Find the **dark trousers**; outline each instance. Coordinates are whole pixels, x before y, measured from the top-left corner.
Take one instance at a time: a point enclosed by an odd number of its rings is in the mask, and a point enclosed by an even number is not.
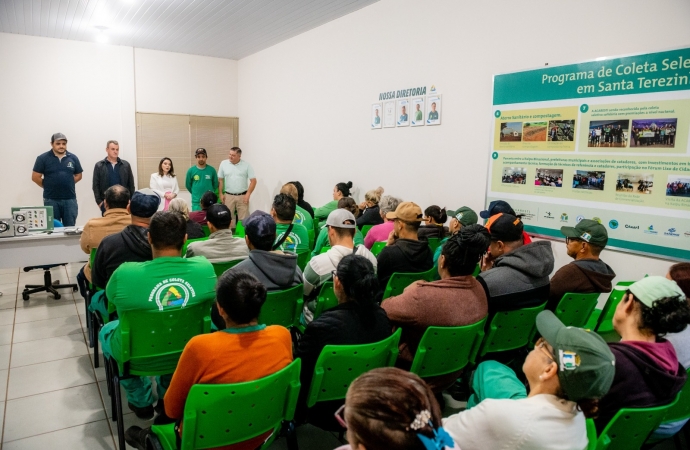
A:
[[[85,276],[84,271],[84,267],[82,267],[77,275],[77,282],[81,296],[87,301],[88,282]]]
[[[78,213],[78,205],[76,199],[49,199],[43,198],[44,206],[52,206],[53,208],[54,219],[59,221],[66,227],[75,226]]]

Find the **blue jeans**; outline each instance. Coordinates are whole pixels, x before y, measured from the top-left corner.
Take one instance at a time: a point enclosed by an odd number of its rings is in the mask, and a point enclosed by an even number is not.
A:
[[[49,199],[43,198],[44,206],[53,206],[54,219],[58,220],[66,227],[71,226],[75,226],[78,213],[78,205],[76,199]]]

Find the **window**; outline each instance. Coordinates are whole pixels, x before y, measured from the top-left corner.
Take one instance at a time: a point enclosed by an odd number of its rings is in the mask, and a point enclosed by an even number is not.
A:
[[[149,186],[151,173],[157,173],[160,160],[165,156],[172,160],[180,189],[185,189],[184,181],[187,170],[196,163],[194,154],[197,148],[203,147],[207,150],[208,158],[207,163],[217,169],[223,159],[227,159],[230,148],[238,145],[238,118],[144,113],[136,113],[137,135],[137,184],[140,188]]]

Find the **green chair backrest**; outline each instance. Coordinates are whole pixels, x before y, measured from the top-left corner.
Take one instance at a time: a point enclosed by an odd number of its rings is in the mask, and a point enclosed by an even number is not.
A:
[[[580,327],[584,327],[597,304],[600,293],[594,293],[585,294],[575,293],[565,293],[556,308],[555,315],[567,326]]]
[[[472,276],[476,278],[481,272],[481,267],[478,263],[477,265],[472,275]]]
[[[204,241],[208,240],[208,236],[206,236],[206,237],[194,239],[188,239],[183,245],[181,253],[182,257],[185,257],[189,245],[194,242]]]
[[[625,408],[620,410],[611,420],[598,437],[596,450],[622,450],[637,449],[641,448],[651,433],[658,428],[662,420],[672,404],[648,408]]]
[[[364,238],[371,229],[374,226],[372,225],[363,225],[361,229],[362,237]]]
[[[324,401],[344,399],[349,386],[359,375],[376,368],[393,366],[398,356],[398,346],[402,329],[399,329],[389,337],[379,342],[369,344],[353,345],[327,345],[321,352],[317,360],[307,400],[307,406],[312,407],[315,403]]]
[[[429,281],[433,281],[438,269],[433,267],[427,271],[416,273],[393,273],[389,279],[383,295],[383,300],[395,296],[400,295],[404,289],[414,282],[420,280]]]
[[[690,418],[690,382],[686,381],[686,382],[679,394],[676,403],[670,406],[666,414],[663,418],[663,422],[678,422]],[[688,376],[690,377],[690,369],[687,369]]]
[[[203,232],[206,237],[210,236],[211,233],[209,228],[208,225],[202,225],[202,228]]]
[[[440,244],[440,239],[438,238],[428,238],[428,244],[432,253],[433,254],[436,250]]]
[[[598,439],[597,436],[596,428],[594,420],[589,417],[586,421],[586,427],[588,442],[587,450],[596,450],[597,442]]]
[[[480,351],[480,357],[492,352],[498,352],[516,349],[526,346],[530,341],[536,326],[536,316],[545,308],[546,303],[538,306],[510,311],[500,312],[495,313],[489,322],[488,329]]]
[[[268,292],[266,302],[262,305],[258,319],[258,323],[269,325],[280,325],[288,328],[298,325],[303,308],[303,296],[304,288],[302,283],[287,290]]]
[[[371,249],[371,253],[375,256],[378,256],[386,245],[386,241],[380,241],[374,243]]]
[[[627,282],[620,282],[616,284],[609,296],[599,317],[595,330],[598,334],[615,334],[615,331],[613,327],[613,317],[617,306],[625,294],[629,286],[634,282],[629,281]]]
[[[309,239],[309,247],[312,251],[313,250],[315,243],[315,238],[314,229],[312,228],[307,230],[308,235]]]
[[[117,361],[120,373],[128,373],[134,375],[144,375],[153,376],[173,373],[183,349],[187,343],[192,337],[210,332],[211,324],[211,308],[214,300],[208,301],[161,311],[157,310],[136,310],[118,311],[119,321],[119,330],[121,341],[121,354]],[[153,362],[161,362],[156,370],[149,370]]]
[[[242,221],[238,221],[236,227],[236,228],[233,234],[234,237],[239,237],[244,238],[245,236],[245,229],[242,223]]]
[[[279,433],[283,421],[289,421],[293,419],[300,388],[300,375],[301,359],[296,359],[286,367],[271,375],[254,381],[231,384],[197,384],[192,386],[186,399],[182,424],[181,450],[188,450],[223,447],[248,440],[272,430],[274,435],[260,448],[268,448]],[[176,449],[176,441],[174,424],[152,426],[152,432],[156,434],[165,449]]]
[[[297,252],[297,264],[300,269],[300,270],[304,271],[305,268],[311,258],[311,251],[309,250],[301,250]]]
[[[321,248],[320,253],[321,254],[325,253],[331,249],[331,246],[329,245],[325,245]]]
[[[97,248],[92,248],[90,252],[89,261],[89,266],[91,269],[91,273],[93,273],[94,269],[94,265],[95,261]],[[95,291],[102,290],[102,289],[103,288],[95,286],[92,281],[90,284],[91,285],[91,289]]]
[[[243,261],[245,260],[243,259],[239,259],[237,260],[228,261],[226,262],[212,263],[215,272],[217,277],[219,277],[226,271]]]
[[[428,327],[423,336],[414,357],[410,371],[422,377],[429,377],[443,375],[461,370],[469,363],[474,363],[475,359],[484,336],[484,329],[486,317],[478,322],[469,325],[456,327]]]
[[[325,311],[334,307],[338,305],[338,301],[334,291],[333,283],[332,281],[328,281],[323,283],[317,296],[317,302],[315,307],[314,316],[313,318],[315,319],[321,315]]]

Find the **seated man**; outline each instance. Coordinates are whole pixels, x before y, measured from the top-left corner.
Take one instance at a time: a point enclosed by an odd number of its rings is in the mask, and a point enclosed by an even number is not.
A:
[[[166,393],[164,401],[165,413],[171,419],[182,420],[186,399],[192,386],[196,384],[229,384],[257,380],[277,372],[293,362],[290,332],[281,326],[259,324],[257,320],[261,307],[266,299],[266,291],[256,278],[245,272],[228,272],[219,277],[216,296],[218,309],[226,324],[224,331],[196,336],[189,341],[185,347]],[[125,435],[127,443],[133,447],[144,450],[146,438],[151,430],[133,426],[128,428]],[[268,432],[244,442],[222,448],[257,449],[270,436]]]
[[[414,202],[401,202],[394,212],[387,213],[386,218],[394,221],[394,226],[388,238],[388,243],[378,256],[378,277],[381,288],[385,289],[390,278],[393,273],[415,273],[427,271],[433,267],[433,256],[427,242],[418,240],[418,230],[423,219],[422,209]]]
[[[599,259],[599,255],[607,243],[608,239],[606,228],[594,220],[583,219],[574,227],[562,227],[561,232],[566,238],[566,245],[567,253],[574,261],[560,268],[552,277],[550,283],[550,294],[547,309],[554,311],[565,293],[600,293],[611,292],[613,279],[616,275],[608,265]]]
[[[337,209],[329,214],[326,223],[331,248],[325,253],[313,257],[305,268],[303,276],[304,282],[304,293],[308,300],[315,298],[318,293],[318,288],[324,283],[331,280],[333,272],[342,258],[347,255],[352,254],[363,256],[371,261],[375,271],[377,264],[376,257],[363,245],[355,246],[353,239],[355,234],[356,220],[352,213],[344,209]],[[315,301],[310,301],[305,304],[302,321],[305,325],[312,321],[314,309],[316,305]]]
[[[123,311],[140,310],[160,311],[162,315],[167,310],[213,300],[216,277],[212,265],[204,258],[181,259],[180,252],[186,238],[186,225],[182,216],[174,212],[167,211],[155,214],[150,222],[148,238],[153,254],[153,260],[141,263],[126,263],[119,267],[112,276],[106,288],[107,297],[117,310],[119,316]],[[154,412],[151,382],[147,376],[120,380],[127,394],[128,406],[139,418],[147,420],[153,417]],[[120,360],[122,352],[118,319],[105,324],[99,334],[104,356]],[[162,399],[170,379],[170,375],[157,377],[158,398]],[[174,275],[175,281],[167,280]]]
[[[536,306],[547,302],[549,294],[549,276],[555,264],[550,241],[540,241],[525,245],[523,243],[523,225],[520,219],[512,215],[500,213],[491,217],[486,225],[491,237],[491,244],[482,266],[482,271],[477,278],[487,294],[490,313],[513,310]]]
[[[510,205],[506,202],[502,200],[497,200],[490,202],[489,207],[485,210],[480,212],[480,217],[486,220],[495,215],[499,213],[503,213],[519,217]],[[523,231],[523,244],[530,244],[532,241],[530,237],[527,233]]]
[[[82,233],[80,237],[80,244],[82,249],[86,254],[90,254],[93,248],[97,248],[102,240],[107,236],[121,231],[131,223],[131,217],[127,209],[130,199],[130,194],[128,190],[122,186],[118,185],[114,185],[105,190],[103,204],[105,211],[102,217],[92,218],[85,225]],[[92,281],[90,262],[87,262],[77,276],[78,283],[82,297],[86,298],[87,283]]]
[[[464,206],[454,211],[448,211],[448,214],[451,218],[448,229],[451,235],[457,234],[461,230],[463,226],[467,226],[477,224],[478,218],[476,212],[467,206]],[[449,237],[445,237],[440,243],[435,252],[433,257],[434,265],[437,266],[439,258],[441,254],[443,245],[448,241]]]
[[[201,211],[193,211],[189,213],[189,218],[197,223],[201,225],[207,225],[206,212],[210,206],[218,203],[218,198],[216,194],[212,191],[206,191],[201,197],[200,201]]]
[[[207,224],[211,233],[208,240],[199,241],[190,243],[187,248],[186,257],[203,256],[207,258],[211,263],[217,263],[238,260],[243,260],[248,257],[249,251],[244,239],[233,237],[232,231],[230,227],[232,217],[229,209],[226,205],[214,204],[209,207],[206,211],[207,219]]]
[[[273,248],[294,253],[301,251],[308,251],[310,248],[308,232],[304,225],[298,223],[294,223],[296,207],[296,201],[289,195],[281,193],[275,196],[271,211],[271,215],[276,223],[276,239]]]
[[[598,399],[604,396],[611,386],[614,376],[616,360],[603,339],[595,333],[577,327],[566,327],[549,311],[543,311],[537,317],[536,326],[542,337],[525,359],[522,369],[529,383],[529,394],[525,391],[525,387],[510,368],[494,361],[485,361],[478,366],[472,381],[473,394],[466,410],[443,419],[443,426],[461,450],[513,449],[586,449],[588,444],[585,418],[596,416]]]
[[[305,209],[299,205],[299,199],[298,190],[296,186],[292,183],[288,183],[283,185],[280,192],[282,194],[287,194],[295,200],[296,204],[296,209],[293,221],[296,224],[300,224],[304,226],[306,230],[310,230],[314,228],[313,219],[309,212]]]
[[[481,257],[490,243],[489,233],[482,225],[474,224],[463,228],[459,233],[450,237],[443,249],[438,268],[441,280],[432,282],[421,281],[408,286],[401,295],[387,299],[381,304],[393,325],[403,329],[399,347],[398,367],[409,370],[422,337],[429,326],[450,327],[462,326],[476,323],[488,315],[488,309],[486,295],[482,287],[472,275]],[[453,384],[460,374],[456,372],[425,380],[436,394]]]

